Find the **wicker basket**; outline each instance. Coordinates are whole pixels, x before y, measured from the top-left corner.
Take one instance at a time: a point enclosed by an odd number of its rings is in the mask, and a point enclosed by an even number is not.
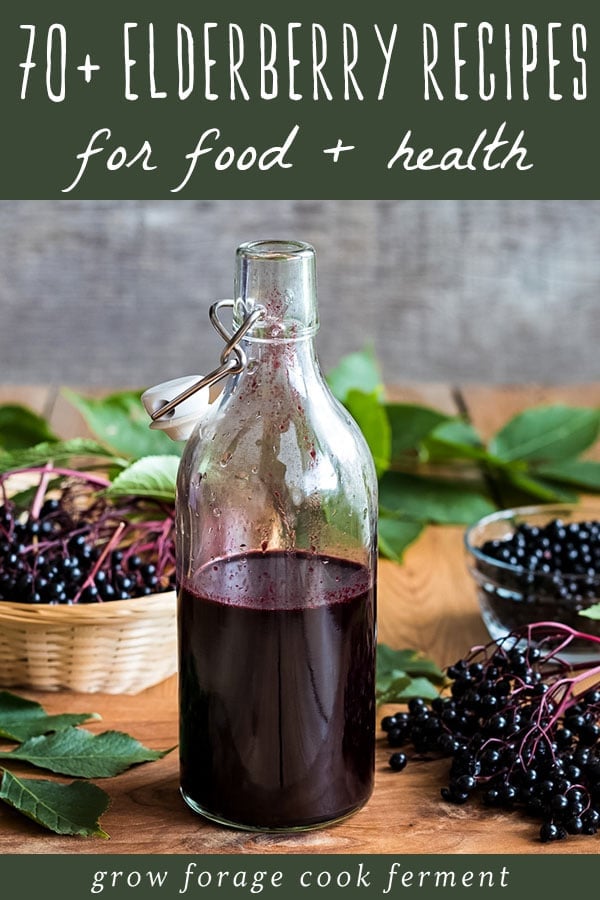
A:
[[[0,687],[19,687],[51,691],[65,689],[81,692],[94,692],[135,694],[165,679],[175,672],[177,667],[176,596],[174,591],[141,598],[70,606],[35,605],[0,601]]]

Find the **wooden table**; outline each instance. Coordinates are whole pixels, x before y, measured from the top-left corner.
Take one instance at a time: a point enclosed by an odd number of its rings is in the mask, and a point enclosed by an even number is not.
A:
[[[393,773],[386,764],[390,753],[382,733],[378,737],[375,791],[367,807],[340,825],[294,836],[254,834],[217,827],[190,812],[178,795],[178,764],[176,751],[163,759],[102,782],[112,799],[112,806],[102,818],[102,826],[111,836],[111,841],[59,837],[45,832],[0,803],[0,854],[43,853],[348,853],[403,853],[594,854],[600,851],[600,836],[570,839],[550,846],[537,842],[537,824],[509,813],[483,808],[475,801],[459,807],[442,802],[439,788],[445,784],[446,761],[411,762],[403,773]],[[403,565],[381,561],[379,584],[379,639],[395,647],[411,647],[423,650],[441,665],[451,663],[473,645],[486,639],[472,584],[465,570],[461,527],[431,527],[409,550]],[[176,677],[135,696],[21,693],[42,703],[49,712],[98,711],[103,717],[96,730],[123,729],[153,748],[167,748],[177,743]],[[427,403],[447,412],[465,412],[486,437],[513,414],[535,403],[566,402],[587,405],[600,405],[600,384],[563,387],[465,387],[458,389],[432,384],[394,391],[395,399]],[[0,389],[0,402],[22,402],[49,416],[55,431],[66,437],[86,433],[80,418],[54,388],[8,387]]]

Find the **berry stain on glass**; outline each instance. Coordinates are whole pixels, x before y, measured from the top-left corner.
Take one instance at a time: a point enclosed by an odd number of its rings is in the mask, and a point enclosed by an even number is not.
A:
[[[223,328],[213,306],[210,317],[227,344],[213,380],[233,373],[219,397],[204,412],[188,440],[179,467],[177,498],[177,564],[179,643],[181,793],[192,810],[222,824],[258,831],[293,831],[317,827],[343,819],[366,804],[374,786],[375,706],[377,480],[371,455],[357,424],[333,397],[321,374],[313,342],[318,326],[314,248],[301,242],[263,241],[241,245],[237,250],[232,336]]]

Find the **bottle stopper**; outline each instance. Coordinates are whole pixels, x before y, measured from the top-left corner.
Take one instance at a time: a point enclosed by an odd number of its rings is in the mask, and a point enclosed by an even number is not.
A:
[[[187,399],[180,401],[174,409],[162,416],[155,418],[156,414],[176,397],[184,393],[202,380],[203,376],[197,375],[179,377],[149,388],[141,395],[141,400],[147,412],[153,420],[150,425],[151,429],[164,431],[173,441],[184,441],[188,439],[199,420],[206,415],[210,403],[208,386],[194,391]]]

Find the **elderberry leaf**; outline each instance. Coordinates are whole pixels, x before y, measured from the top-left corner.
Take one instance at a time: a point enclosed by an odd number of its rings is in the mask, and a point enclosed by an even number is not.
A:
[[[106,491],[107,496],[113,497],[122,496],[134,496],[153,498],[174,502],[179,458],[172,455],[162,455],[160,456],[147,456],[133,462],[129,467],[118,474]]]
[[[0,737],[13,741],[21,742],[35,736],[60,731],[93,719],[101,719],[99,715],[95,713],[48,715],[40,704],[26,699],[7,691],[0,691]]]
[[[377,685],[376,690],[376,703],[380,705],[388,703],[401,702],[404,700],[404,693],[409,687],[411,683],[411,678],[405,673],[398,671],[396,677],[392,677]]]
[[[2,759],[18,759],[59,774],[88,778],[112,777],[135,765],[160,759],[171,751],[158,751],[147,748],[134,738],[122,732],[108,731],[97,735],[82,729],[71,728],[54,734],[33,737],[14,750],[6,753],[0,753]]]
[[[444,685],[446,681],[446,676],[436,663],[421,652],[413,649],[394,649],[384,643],[378,643],[377,648],[377,658],[376,662],[377,672],[377,678],[383,678],[388,674],[400,670],[408,673],[414,677],[421,676],[425,677],[437,685]]]
[[[459,481],[394,472],[386,472],[380,480],[379,489],[380,505],[384,514],[387,510],[393,515],[440,524],[471,524],[481,517],[494,511],[495,507],[479,486]]]
[[[378,478],[389,468],[391,456],[391,430],[385,409],[378,401],[376,392],[368,393],[353,389],[348,392],[345,401],[345,405],[361,430],[373,457]]]
[[[505,461],[526,460],[541,462],[551,462],[568,459],[578,455],[596,441],[600,428],[600,409],[559,405],[541,406],[526,410],[513,418],[493,437],[489,445],[490,452]]]
[[[391,455],[392,460],[398,460],[404,453],[417,450],[422,442],[441,424],[451,422],[450,417],[436,410],[427,407],[414,404],[386,403],[385,408],[390,425],[392,438]]]
[[[58,440],[45,419],[28,408],[18,404],[0,405],[0,447],[8,452],[29,447],[42,442],[52,442]]]
[[[459,419],[454,419],[442,423],[424,440],[423,445],[426,462],[438,462],[455,459],[464,459],[488,462],[492,464],[498,464],[498,460],[487,452],[479,435],[474,427],[469,423]]]
[[[108,461],[110,465],[117,466],[124,465],[125,461],[111,455],[107,448],[96,441],[89,439],[76,438],[66,441],[40,443],[32,447],[5,452],[0,451],[0,473],[27,467],[33,467],[46,465],[50,459],[57,467],[66,462],[72,468],[76,468],[76,459],[87,460],[97,457],[104,464]]]
[[[326,379],[333,394],[340,402],[345,403],[350,391],[355,390],[368,394],[374,394],[376,398],[381,398],[383,394],[383,384],[380,370],[372,348],[368,348],[362,351],[349,354],[343,357],[337,366],[328,373]]]
[[[536,473],[554,482],[566,483],[585,490],[600,491],[600,462],[588,460],[568,459],[550,464],[536,467]]]
[[[0,788],[0,799],[44,827],[58,834],[67,835],[94,836],[104,838],[110,837],[100,826],[98,819],[108,808],[110,801],[108,795],[95,785],[84,782],[73,782],[67,785],[39,779],[26,779],[18,778],[8,771],[4,770]]]
[[[378,529],[379,541],[379,549],[382,555],[389,559],[399,562],[402,560],[404,552],[419,536],[425,527],[424,523],[387,516],[383,512],[379,517]]]
[[[147,414],[140,400],[141,391],[126,391],[114,393],[102,398],[86,397],[66,388],[62,390],[67,400],[79,410],[91,430],[99,440],[120,453],[134,460],[144,456],[161,454],[179,456],[182,449],[160,430],[149,430]]]
[[[573,502],[577,500],[577,495],[572,491],[538,477],[534,472],[526,472],[512,469],[505,471],[505,476],[512,485],[520,491],[530,496],[546,502]]]
[[[579,615],[593,620],[600,620],[600,603],[597,603],[587,608],[579,611]]]
[[[381,642],[377,647],[376,666],[376,699],[378,704],[406,702],[414,697],[421,697],[425,699],[433,699],[438,696],[440,687],[447,683],[444,674],[434,662],[419,652],[411,649],[395,650]]]

